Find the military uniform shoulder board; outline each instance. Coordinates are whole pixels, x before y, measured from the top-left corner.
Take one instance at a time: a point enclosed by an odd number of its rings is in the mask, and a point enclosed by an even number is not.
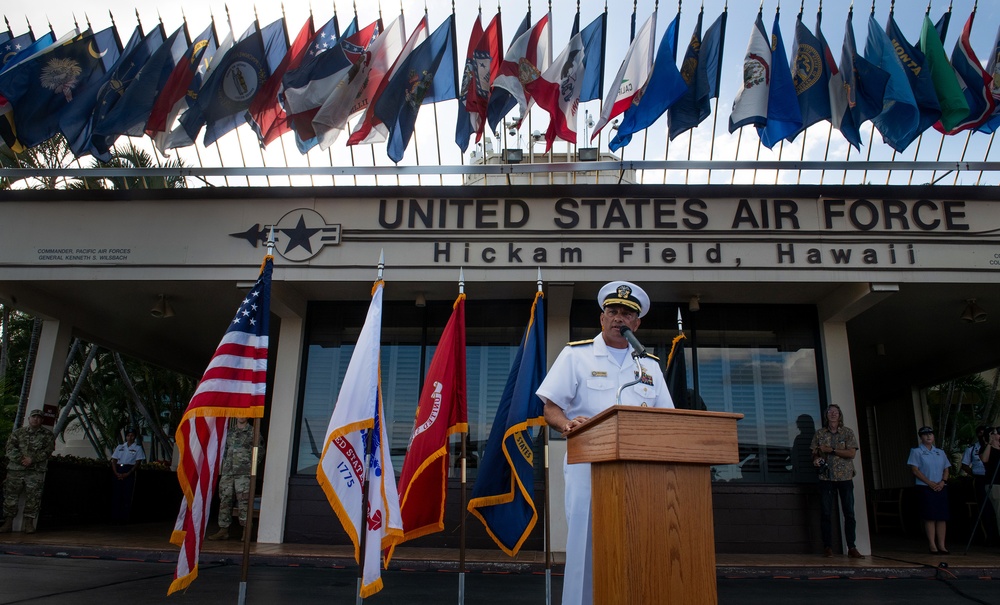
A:
[[[567,345],[571,347],[589,344],[592,344],[594,341],[594,339],[589,339],[585,340],[582,340],[578,341],[568,342]]]
[[[648,354],[648,352],[646,356],[651,359],[655,360],[658,362],[661,360],[656,356],[652,354]]]

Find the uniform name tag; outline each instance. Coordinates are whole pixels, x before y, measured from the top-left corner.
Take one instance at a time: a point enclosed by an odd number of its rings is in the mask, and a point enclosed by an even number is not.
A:
[[[601,371],[592,371],[592,377],[607,377],[607,372]]]

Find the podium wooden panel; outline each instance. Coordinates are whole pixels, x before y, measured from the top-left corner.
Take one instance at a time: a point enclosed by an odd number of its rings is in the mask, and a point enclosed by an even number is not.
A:
[[[717,597],[710,464],[734,464],[739,461],[736,422],[742,414],[615,406],[591,418],[589,422],[568,435],[567,454],[568,463],[592,462],[593,578],[595,605],[624,604],[665,605],[717,603]]]

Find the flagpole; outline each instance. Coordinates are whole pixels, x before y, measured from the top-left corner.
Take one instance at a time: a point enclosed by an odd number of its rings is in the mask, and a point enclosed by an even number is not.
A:
[[[712,134],[710,144],[710,148],[709,161],[711,162],[714,158],[714,140],[716,135],[716,131],[718,112],[718,95],[714,99],[713,119]],[[711,170],[709,168],[707,178],[707,184],[711,184]]]
[[[995,136],[997,131],[994,131],[991,136],[987,149],[984,155],[984,162],[988,160],[989,153],[990,153]],[[976,184],[977,188],[980,184],[981,179],[983,175],[984,171],[981,170],[977,179]]]
[[[372,428],[366,435],[364,456],[365,470],[362,488],[362,517],[358,525],[359,539],[359,548],[358,559],[359,565],[357,581],[356,604],[361,605],[363,601],[361,594],[363,583],[367,536],[367,520],[369,516],[369,505],[370,475],[372,451],[373,435],[376,428],[374,422]],[[377,270],[377,278],[376,283],[382,280],[384,271],[384,249],[381,249]]]
[[[803,129],[803,136],[801,144],[800,155],[800,162],[804,161],[804,154],[806,143],[806,138],[808,129]],[[798,170],[797,181],[797,185],[801,185],[801,175],[802,171],[801,168]]]
[[[460,476],[461,491],[460,540],[458,605],[463,605],[465,594],[465,577],[466,543],[467,473],[467,443],[468,429],[461,433]],[[464,295],[464,268],[460,268],[459,285],[459,295]],[[466,346],[463,341],[462,346]]]
[[[828,159],[831,139],[832,137],[832,122],[829,122],[828,133],[826,147],[824,155],[824,164]],[[825,175],[825,168],[821,173],[820,185],[822,186]]]
[[[551,534],[550,499],[549,462],[549,428],[546,424],[542,426],[544,454],[543,458],[544,472],[543,470],[545,495],[544,508],[544,525],[546,596],[545,605],[551,605],[552,599],[551,571],[552,563]],[[540,266],[537,270],[537,292],[543,292],[543,285]]]
[[[918,136],[916,149],[914,155],[914,161],[916,161],[918,156],[923,134]],[[912,183],[914,170],[911,170],[910,175],[908,182],[908,186],[913,184]]]

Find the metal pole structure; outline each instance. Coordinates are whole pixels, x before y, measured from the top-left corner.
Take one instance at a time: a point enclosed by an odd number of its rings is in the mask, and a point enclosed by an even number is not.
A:
[[[365,561],[365,554],[367,538],[367,520],[369,516],[369,505],[370,475],[374,427],[374,423],[372,430],[368,431],[365,441],[364,462],[365,474],[362,489],[362,517],[358,525],[359,537],[359,545],[358,558],[359,564],[356,591],[356,604],[360,605],[363,601],[361,594]],[[384,268],[384,248],[380,253],[376,281],[382,281]]]
[[[875,128],[873,124],[870,134],[870,138],[867,153],[866,162],[869,162],[871,154]],[[867,174],[868,170],[866,169],[863,174],[862,183],[863,185],[867,179]]]
[[[996,133],[996,131],[994,131],[991,136],[988,146],[983,158],[984,162],[988,160],[988,157],[991,150],[992,146]],[[979,186],[984,171],[980,170],[980,172],[976,182],[976,186]]]
[[[247,508],[247,516],[243,530],[243,549],[239,589],[238,604],[242,605],[246,603],[250,550],[256,492],[257,470],[260,434],[260,424],[262,419],[256,419],[254,424],[250,479]],[[270,242],[269,250],[274,243]]]
[[[800,162],[804,160],[804,153],[806,145],[806,140],[808,129],[804,129],[802,133],[803,137],[802,137],[800,153]],[[797,185],[801,184],[801,180],[802,170],[799,168],[797,176]]]
[[[467,441],[468,429],[461,433],[460,473],[461,495],[460,522],[460,540],[459,575],[458,604],[463,605],[465,596],[465,572],[466,554],[467,480]],[[459,285],[459,295],[464,294],[464,268],[460,268]]]
[[[831,138],[832,138],[832,122],[829,122],[828,133],[825,152],[824,155],[824,163],[828,160]],[[825,169],[821,171],[820,185],[822,186],[825,175],[826,170]]]
[[[740,147],[741,143],[742,133],[742,127],[738,131],[737,144],[735,150],[734,160],[738,160]],[[734,168],[732,172],[730,184],[731,184],[735,181],[735,177],[736,169]],[[713,144],[714,142],[714,135],[713,137]],[[714,131],[714,125],[713,128]]]
[[[543,472],[545,496],[544,507],[544,535],[545,551],[546,605],[551,605],[552,599],[552,586],[551,582],[552,560],[551,535],[550,499],[549,458],[549,434],[550,430],[547,424],[543,424],[542,428],[543,436]],[[542,293],[543,287],[540,266],[537,270],[537,291]]]
[[[960,161],[964,161],[973,130],[971,128],[968,132],[966,141],[964,145],[963,150]],[[957,182],[960,172],[959,170],[955,170],[955,178],[952,185],[957,185]]]
[[[943,149],[943,145],[945,140],[945,135],[942,133],[936,158],[936,161],[940,161],[940,157]],[[931,183],[936,182],[936,170],[932,172]]]
[[[917,144],[914,155],[914,162],[917,159],[923,135],[919,135],[917,140]],[[907,185],[912,185],[913,175],[914,171],[911,169],[909,179]]]
[[[714,141],[716,133],[716,129],[718,112],[718,97],[716,96],[714,100],[712,132],[710,146],[709,160],[711,161],[714,157]],[[707,184],[711,184],[711,170],[709,170],[707,177]]]

